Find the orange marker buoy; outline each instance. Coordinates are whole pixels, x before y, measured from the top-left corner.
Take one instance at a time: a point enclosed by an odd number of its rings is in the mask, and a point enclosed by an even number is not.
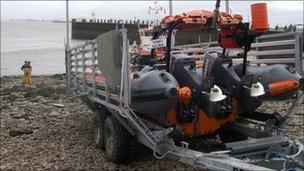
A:
[[[251,5],[251,13],[252,25],[252,29],[257,32],[263,32],[267,31],[269,27],[268,20],[267,4],[265,3],[256,3]]]

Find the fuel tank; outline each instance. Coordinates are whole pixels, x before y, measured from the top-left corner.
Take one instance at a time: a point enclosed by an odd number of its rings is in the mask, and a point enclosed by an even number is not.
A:
[[[166,125],[167,119],[167,113],[171,110],[176,107],[178,102],[177,93],[179,89],[179,85],[176,80],[172,75],[168,73],[163,70],[154,70],[150,67],[144,67],[142,71],[133,75],[133,79],[131,83],[131,108],[135,111],[140,114],[145,118],[157,123],[161,125]]]

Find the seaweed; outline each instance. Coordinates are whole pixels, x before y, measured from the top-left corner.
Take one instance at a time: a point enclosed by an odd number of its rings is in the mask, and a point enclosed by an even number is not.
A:
[[[35,98],[37,96],[47,97],[51,97],[55,98],[60,94],[65,94],[66,92],[66,91],[65,87],[60,87],[56,88],[45,86],[40,86],[39,88],[35,89],[31,89],[27,91],[24,95],[25,98]]]

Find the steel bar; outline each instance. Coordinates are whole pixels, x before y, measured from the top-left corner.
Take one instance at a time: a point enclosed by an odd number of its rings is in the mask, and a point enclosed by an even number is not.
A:
[[[96,97],[96,78],[95,63],[95,54],[96,56],[95,49],[95,45],[97,44],[93,43],[92,44],[91,46],[92,50],[92,67],[91,65],[92,69],[92,73],[93,77],[92,80],[93,78],[92,82],[93,82],[92,86],[93,90],[92,89],[93,93],[93,97]]]
[[[303,105],[304,97],[304,93],[303,91],[299,91],[298,95],[297,93],[297,97],[296,99],[289,110],[286,116],[284,116],[284,119],[281,125],[280,126],[280,132],[282,135],[286,135],[285,134],[287,130],[285,128],[288,123],[288,122],[294,115],[297,111],[301,104],[302,105]]]
[[[258,56],[263,55],[274,55],[289,54],[295,54],[295,50],[293,49],[286,49],[282,50],[275,50],[259,51],[251,51],[247,54]]]
[[[85,59],[84,61],[85,57],[85,46],[83,46],[82,49],[82,78],[83,84],[82,91],[85,92],[86,91],[85,76],[86,67],[85,66]]]
[[[303,73],[303,56],[302,52],[303,54],[303,48],[302,50],[303,44],[302,45],[303,41],[303,38],[301,34],[299,33],[298,32],[295,36],[295,50],[294,48],[295,54],[295,67],[297,72],[299,73]]]
[[[295,40],[282,40],[280,41],[261,42],[257,42],[252,44],[251,46],[252,48],[263,47],[276,46],[291,45],[295,43]]]
[[[67,84],[68,94],[71,94],[71,68],[72,70],[71,65],[71,51],[67,50],[66,51],[67,69]]]
[[[295,59],[293,58],[279,58],[277,59],[251,59],[247,60],[251,62],[249,63],[255,64],[268,63],[275,64],[279,64],[294,63],[295,61]]]
[[[66,47],[69,48],[70,47],[69,38],[70,37],[69,34],[69,29],[70,31],[69,26],[69,4],[68,0],[66,0]]]

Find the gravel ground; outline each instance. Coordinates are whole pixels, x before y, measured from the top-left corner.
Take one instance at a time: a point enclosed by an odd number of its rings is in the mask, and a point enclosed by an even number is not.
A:
[[[116,165],[106,160],[104,152],[96,149],[92,143],[92,126],[94,113],[85,106],[76,100],[68,100],[65,96],[65,85],[62,75],[55,75],[51,76],[33,76],[33,84],[28,90],[20,87],[21,77],[5,77],[1,78],[1,102],[0,153],[0,169],[8,169],[19,170],[28,169],[32,170],[59,169],[97,169],[112,170],[116,169],[127,170],[133,169],[142,170],[193,170],[193,167],[184,165],[170,160],[158,160],[154,158],[150,150],[140,145],[134,148],[131,161],[124,165]],[[291,138],[297,138],[304,142],[303,132],[304,128],[304,120],[303,116],[304,110],[303,105],[288,126],[291,130],[287,136]],[[271,112],[286,112],[290,102],[272,102],[264,104],[262,109]]]

